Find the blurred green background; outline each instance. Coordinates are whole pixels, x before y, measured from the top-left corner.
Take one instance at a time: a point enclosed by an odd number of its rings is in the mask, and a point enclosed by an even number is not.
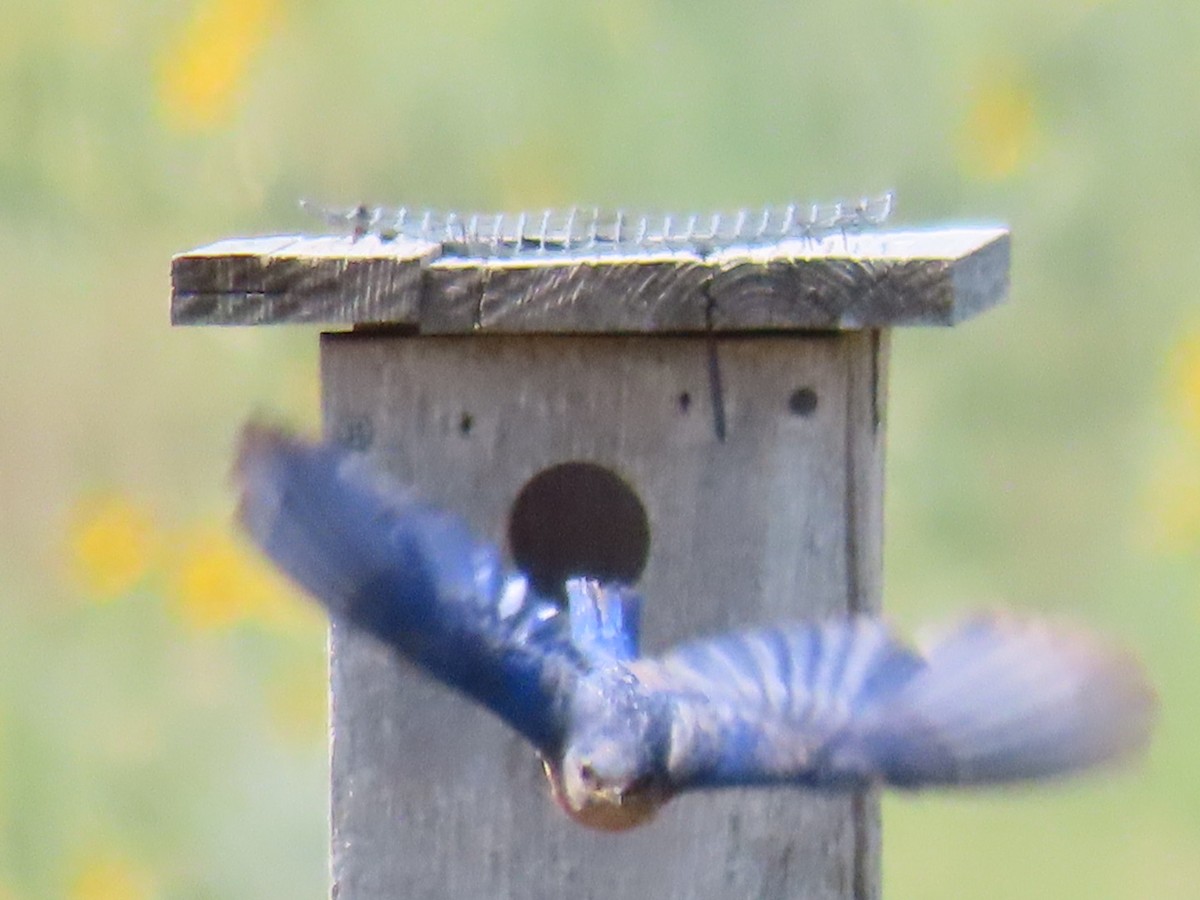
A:
[[[699,208],[898,191],[900,222],[1007,221],[1016,235],[1011,302],[956,330],[906,330],[895,335],[891,386],[886,604],[904,625],[966,606],[1001,603],[1072,616],[1121,637],[1143,655],[1162,694],[1162,727],[1144,768],[1036,792],[886,800],[884,888],[888,898],[1177,898],[1200,896],[1200,588],[1200,316],[1193,259],[1200,236],[1200,5],[1188,2],[845,0],[839,3],[679,0],[410,4],[372,0],[15,1],[0,28],[0,670],[0,899],[317,898],[326,894],[324,623],[231,539],[225,478],[234,431],[252,410],[271,409],[308,428],[317,424],[316,332],[306,328],[170,330],[167,323],[170,254],[223,237],[317,227],[297,209],[297,198],[511,208],[575,202]]]

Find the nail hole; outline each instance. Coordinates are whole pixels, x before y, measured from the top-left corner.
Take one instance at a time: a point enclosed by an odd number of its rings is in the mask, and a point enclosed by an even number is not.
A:
[[[459,423],[459,430],[461,435],[467,436],[471,433],[473,426],[473,417],[468,413],[464,412],[461,417]]]
[[[650,535],[646,511],[634,490],[610,469],[592,463],[572,462],[551,467],[535,475],[519,492],[509,517],[508,538],[514,561],[538,592],[565,600],[564,582],[572,576],[587,576],[631,585],[641,576],[648,558]]]
[[[367,450],[372,444],[374,437],[373,426],[370,418],[359,417],[346,419],[335,428],[335,442],[348,449],[361,452]]]
[[[809,387],[795,389],[788,398],[788,408],[793,414],[804,417],[810,416],[817,409],[818,401],[816,392]]]
[[[686,415],[689,411],[692,403],[692,399],[689,392],[686,391],[679,394],[677,401],[680,412]]]

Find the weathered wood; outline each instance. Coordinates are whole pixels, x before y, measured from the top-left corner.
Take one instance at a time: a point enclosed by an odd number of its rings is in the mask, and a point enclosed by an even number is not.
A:
[[[612,469],[636,491],[650,519],[651,546],[644,577],[646,645],[650,653],[684,638],[743,624],[879,608],[886,333],[864,331],[835,334],[728,337],[412,337],[359,334],[325,335],[321,341],[325,424],[328,437],[361,447],[431,500],[464,514],[480,533],[502,544],[515,496],[536,474],[565,461],[590,461]],[[334,895],[340,900],[396,898],[672,898],[791,897],[865,900],[878,896],[878,809],[875,797],[818,796],[795,790],[721,792],[680,797],[650,825],[622,835],[597,834],[572,824],[551,803],[533,751],[482,710],[421,676],[370,641],[335,626],[332,636],[332,802]]]
[[[767,253],[730,251],[713,260],[720,265],[707,290],[713,302],[713,326],[715,330],[813,328],[846,329],[914,325],[953,325],[987,308],[1007,294],[1010,249],[1006,232],[985,240],[976,229],[941,232],[917,232],[853,236],[841,247],[838,238],[828,238],[829,252],[817,266],[803,254],[803,244],[781,245]]]
[[[664,332],[881,328],[897,325],[953,324],[1001,300],[1008,287],[1009,238],[1006,229],[974,227],[912,231],[871,231],[753,246],[647,252],[549,249],[523,251],[516,255],[474,258],[455,256],[439,244],[402,238],[386,242],[377,237],[267,238],[225,242],[176,256],[173,262],[172,321],[177,324],[267,324],[279,322],[312,322],[327,325],[396,324],[427,332]]]
[[[706,326],[705,285],[712,275],[701,257],[694,253],[679,251],[599,259],[571,265],[529,265],[524,261],[490,265],[479,301],[481,330],[517,332],[603,332],[700,331]]]
[[[295,322],[405,323],[418,321],[423,265],[441,251],[437,244],[404,240],[384,241],[370,235],[355,241],[339,237],[308,238],[290,237],[227,240],[174,257],[172,268],[172,324],[249,325]]]

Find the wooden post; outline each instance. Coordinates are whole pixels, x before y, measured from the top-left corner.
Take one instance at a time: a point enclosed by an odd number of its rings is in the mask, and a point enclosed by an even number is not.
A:
[[[1007,288],[1009,237],[1001,228],[863,233],[698,251],[515,251],[506,257],[458,256],[437,242],[399,238],[277,238],[228,241],[175,257],[172,314],[178,324],[250,324],[297,321],[354,327],[321,336],[323,411],[327,437],[364,449],[432,501],[459,512],[541,578],[551,579],[573,559],[637,580],[644,594],[647,653],[685,638],[756,622],[878,610],[881,592],[883,461],[888,330],[897,324],[954,324],[1000,299]],[[615,836],[574,826],[551,803],[533,751],[484,712],[410,670],[371,642],[334,625],[331,638],[333,895],[340,900],[399,898],[670,898],[792,897],[866,900],[879,894],[879,809],[875,796],[818,796],[795,790],[737,791],[680,797],[648,826]]]

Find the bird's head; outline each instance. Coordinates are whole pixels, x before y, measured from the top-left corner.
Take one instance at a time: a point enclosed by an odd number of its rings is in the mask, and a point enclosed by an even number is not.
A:
[[[645,747],[636,742],[602,738],[573,745],[557,764],[546,762],[545,767],[556,802],[573,820],[592,828],[609,831],[624,830],[648,822],[669,797]]]

